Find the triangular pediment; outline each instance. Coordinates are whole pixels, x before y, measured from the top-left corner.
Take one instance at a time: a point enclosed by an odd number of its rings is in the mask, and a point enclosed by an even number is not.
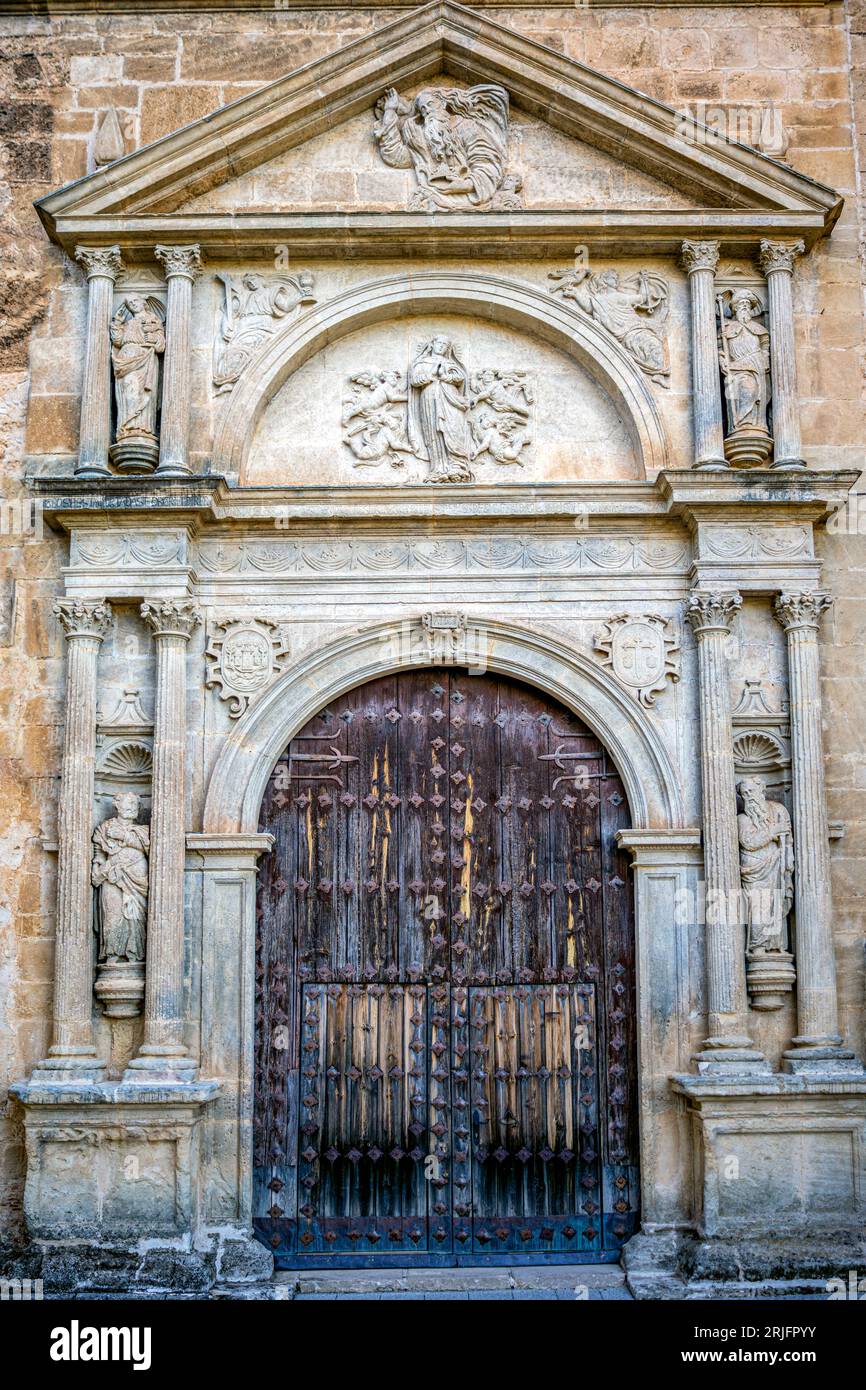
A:
[[[278,213],[284,218],[301,215],[288,193],[282,206],[244,202],[244,182],[261,170],[304,168],[306,154],[340,127],[347,133],[369,127],[374,107],[389,87],[411,95],[423,84],[448,79],[455,85],[497,84],[507,91],[513,126],[528,138],[545,128],[562,152],[561,212],[569,215],[608,208],[659,211],[659,224],[676,209],[684,215],[671,223],[676,236],[702,225],[701,212],[714,211],[720,236],[751,218],[762,234],[791,232],[813,241],[833,224],[841,203],[834,191],[747,147],[729,140],[651,98],[449,0],[437,0],[314,62],[45,198],[37,205],[50,233],[66,244],[90,230],[110,237],[121,225],[134,236],[149,224],[174,220],[183,235],[209,232],[208,220],[216,214],[252,219],[259,213]],[[531,196],[507,211],[508,221],[519,225],[522,215],[551,209],[557,197],[554,181],[537,203]],[[305,210],[345,208],[336,187],[317,204],[311,199]],[[603,166],[621,175],[616,198],[597,175]],[[587,186],[567,173],[582,162]],[[368,137],[365,157],[376,158]]]

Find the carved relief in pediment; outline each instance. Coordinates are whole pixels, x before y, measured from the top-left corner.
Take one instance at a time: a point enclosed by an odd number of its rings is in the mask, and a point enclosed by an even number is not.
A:
[[[509,99],[505,89],[495,84],[482,84],[467,89],[424,86],[410,102],[404,99],[391,87],[377,103],[374,135],[381,158],[391,168],[413,168],[417,186],[409,201],[410,211],[511,210],[523,207],[521,177],[507,170]]]

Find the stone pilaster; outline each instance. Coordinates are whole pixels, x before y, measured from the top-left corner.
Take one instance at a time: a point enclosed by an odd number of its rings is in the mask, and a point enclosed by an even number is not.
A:
[[[746,990],[744,928],[741,919],[741,891],[728,663],[725,650],[732,620],[742,604],[738,592],[694,590],[688,599],[687,616],[696,636],[698,648],[704,866],[706,901],[706,927],[708,1036],[698,1060],[699,1070],[769,1070],[760,1052],[753,1049],[746,1027]]]
[[[802,469],[807,466],[801,455],[801,447],[792,292],[793,261],[805,250],[803,241],[783,242],[762,240],[758,260],[767,279],[774,445],[773,468]]]
[[[716,241],[697,242],[686,240],[682,246],[682,261],[689,277],[691,316],[691,344],[693,399],[694,467],[700,469],[715,469],[728,467],[724,452],[724,433],[718,359],[714,276],[719,257],[719,245]]]
[[[183,476],[191,472],[188,460],[188,447],[190,404],[190,325],[192,284],[201,271],[200,246],[160,246],[155,247],[155,256],[163,264],[167,283],[166,327],[166,346],[164,358],[162,404],[158,474]]]
[[[833,602],[828,594],[814,591],[780,593],[775,602],[775,613],[786,633],[788,653],[794,840],[798,1033],[785,1057],[790,1070],[823,1070],[836,1064],[850,1069],[854,1054],[844,1049],[839,1031],[833,939],[829,849],[823,762],[818,634],[820,619]]]
[[[112,611],[107,603],[62,599],[53,607],[66,636],[67,654],[64,742],[58,814],[58,888],[55,942],[53,1043],[47,1058],[39,1063],[33,1076],[56,1080],[100,1080],[107,1063],[96,1056],[92,1030],[92,902],[91,871],[96,731],[98,651],[112,623]]]
[[[194,1080],[197,1067],[183,1044],[182,992],[184,937],[185,777],[186,702],[186,651],[191,634],[201,618],[192,600],[169,600],[142,603],[141,614],[154,636],[156,651],[156,689],[154,719],[144,1039],[138,1056],[132,1060],[126,1074],[128,1080]]]
[[[123,268],[119,247],[92,247],[78,246],[75,257],[84,266],[88,281],[88,314],[84,374],[81,403],[78,462],[75,471],[77,476],[94,477],[110,475],[108,463],[111,411],[110,326],[115,279]]]

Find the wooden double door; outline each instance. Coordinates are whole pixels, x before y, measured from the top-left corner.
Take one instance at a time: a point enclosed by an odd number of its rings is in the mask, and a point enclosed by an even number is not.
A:
[[[613,1259],[636,1227],[638,1202],[633,912],[627,863],[614,834],[630,822],[624,788],[603,747],[571,713],[526,686],[494,676],[424,669],[384,678],[354,690],[312,718],[277,762],[264,799],[260,827],[276,839],[261,865],[258,896],[254,1169],[255,1229],[282,1267],[331,1264],[479,1264]]]

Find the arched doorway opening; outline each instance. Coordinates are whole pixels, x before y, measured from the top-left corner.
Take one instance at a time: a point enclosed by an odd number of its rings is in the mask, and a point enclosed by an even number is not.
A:
[[[535,689],[504,676],[425,667],[383,676],[335,698],[298,732],[274,767],[262,804],[260,827],[276,838],[259,871],[256,977],[254,1228],[281,1266],[566,1262],[613,1259],[637,1227],[639,1198],[636,1065],[634,917],[626,859],[614,836],[631,823],[625,790],[607,751],[575,714]]]

